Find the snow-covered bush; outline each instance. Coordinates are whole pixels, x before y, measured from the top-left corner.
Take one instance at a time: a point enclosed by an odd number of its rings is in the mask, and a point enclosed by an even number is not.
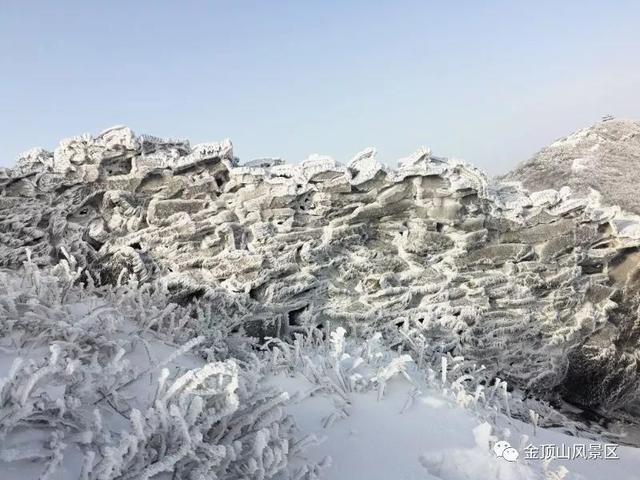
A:
[[[295,425],[281,407],[287,402],[287,395],[262,385],[257,357],[250,355],[241,338],[236,340],[247,361],[206,361],[203,356],[214,358],[229,355],[221,338],[224,328],[216,339],[193,335],[201,306],[180,307],[159,301],[160,294],[149,290],[119,286],[119,291],[76,286],[82,275],[70,256],[48,275],[27,261],[21,275],[0,271],[0,465],[17,465],[20,478],[109,479],[150,478],[236,479],[314,478],[317,468],[305,465],[294,471],[287,464],[309,441],[295,438]],[[181,346],[170,342],[184,340]]]
[[[381,336],[377,334],[362,342],[354,338],[345,338],[346,330],[340,326],[330,334],[329,339],[324,339],[321,331],[313,329],[308,330],[307,335],[297,334],[291,343],[276,338],[268,340],[264,348],[270,348],[267,364],[272,372],[286,371],[290,373],[300,372],[321,390],[331,393],[336,393],[346,399],[351,392],[364,391],[374,388],[378,389],[381,398],[388,379],[400,374],[410,381],[406,372],[407,364],[413,363],[409,355],[398,355],[381,345]]]

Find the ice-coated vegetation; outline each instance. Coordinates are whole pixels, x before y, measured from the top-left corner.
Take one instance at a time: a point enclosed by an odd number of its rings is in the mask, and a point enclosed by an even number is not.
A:
[[[49,275],[28,261],[20,274],[0,272],[0,336],[0,458],[3,473],[21,465],[16,478],[67,478],[92,479],[156,478],[230,479],[237,478],[315,478],[315,466],[301,466],[297,471],[288,471],[289,459],[296,456],[307,440],[295,437],[293,419],[282,410],[287,394],[262,385],[258,359],[247,350],[233,359],[224,343],[235,339],[198,336],[175,346],[176,333],[188,320],[196,324],[203,310],[154,303],[153,309],[145,295],[132,284],[115,289],[80,288],[74,284],[84,276],[64,259]],[[236,338],[236,344],[248,341]]]

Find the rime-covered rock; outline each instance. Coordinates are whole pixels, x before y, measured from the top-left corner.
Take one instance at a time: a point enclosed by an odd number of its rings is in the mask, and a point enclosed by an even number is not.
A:
[[[606,118],[604,121],[597,123],[591,127],[579,130],[564,138],[560,139],[543,149],[532,158],[520,165],[504,177],[504,179],[521,181],[526,188],[533,191],[551,188],[556,190],[568,185],[578,196],[588,195],[592,189],[600,193],[604,202],[621,207],[636,214],[640,214],[640,203],[637,199],[637,187],[640,182],[640,122],[630,120]]]
[[[229,141],[192,147],[185,141],[135,135],[123,126],[96,135],[65,140],[53,154],[38,150],[21,158],[19,166],[0,177],[0,263],[14,268],[22,264],[27,246],[40,266],[56,265],[64,250],[75,256],[97,283],[163,280],[174,302],[184,304],[195,298],[219,303],[224,314],[256,336],[282,335],[308,327],[345,327],[353,331],[380,330],[404,343],[401,331],[411,326],[426,338],[425,355],[458,354],[486,366],[489,373],[544,396],[560,392],[568,399],[591,406],[635,408],[638,383],[637,340],[638,247],[640,243],[640,219],[600,205],[597,200],[574,198],[566,188],[529,194],[517,183],[489,182],[482,172],[466,164],[437,157],[424,148],[401,162],[396,171],[377,162],[373,148],[362,151],[345,167],[327,157],[313,156],[297,166],[270,159],[239,165]]]

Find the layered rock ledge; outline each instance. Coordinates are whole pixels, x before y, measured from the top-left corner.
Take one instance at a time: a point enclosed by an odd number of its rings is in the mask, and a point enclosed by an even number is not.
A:
[[[435,357],[447,352],[484,364],[488,372],[537,395],[561,395],[567,400],[591,407],[637,409],[638,373],[638,248],[640,244],[640,220],[613,207],[602,207],[596,198],[574,198],[568,188],[528,193],[517,183],[491,182],[480,171],[464,163],[437,157],[423,148],[391,170],[376,160],[375,149],[366,149],[344,166],[327,157],[314,156],[295,166],[268,159],[239,165],[229,141],[192,146],[186,141],[134,135],[127,127],[114,127],[94,137],[86,135],[63,141],[53,153],[38,148],[21,156],[15,168],[0,172],[0,265],[18,269],[28,255],[41,266],[54,265],[67,254],[73,255],[95,283],[160,282],[177,303],[200,297],[213,303],[220,318],[230,319],[255,336],[286,335],[301,329],[343,326],[354,331],[370,329],[399,337],[409,325],[423,333],[425,355]]]

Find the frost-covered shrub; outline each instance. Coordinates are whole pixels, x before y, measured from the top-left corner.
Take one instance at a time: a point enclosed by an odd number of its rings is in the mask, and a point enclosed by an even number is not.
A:
[[[233,357],[244,361],[250,358],[252,340],[245,335],[240,320],[224,313],[226,304],[213,298],[195,299],[183,305],[173,302],[166,282],[160,280],[141,284],[134,280],[114,286],[107,285],[96,286],[90,274],[78,265],[75,258],[63,251],[65,256],[48,274],[31,261],[29,251],[23,268],[20,272],[0,271],[0,312],[4,320],[0,325],[0,336],[20,334],[30,341],[44,341],[49,334],[60,336],[63,330],[70,334],[68,319],[78,316],[83,318],[74,322],[72,330],[76,336],[84,331],[88,342],[98,332],[107,337],[124,322],[139,333],[144,333],[168,342],[181,345],[198,336],[204,336],[205,340],[198,347],[199,353],[208,360],[222,360]]]
[[[275,338],[267,342],[265,347],[270,349],[265,364],[271,373],[285,371],[289,373],[300,373],[317,386],[317,390],[336,394],[346,402],[350,393],[377,389],[380,398],[382,398],[386,384],[393,376],[400,375],[411,381],[406,368],[416,369],[410,355],[398,355],[381,344],[381,335],[377,334],[363,341],[353,338],[346,337],[346,330],[339,326],[326,340],[318,330],[310,329],[307,335],[297,334],[291,343]]]
[[[287,397],[270,392],[260,392],[254,397],[247,395],[257,393],[251,388],[239,388],[239,372],[236,363],[230,361],[208,364],[199,369],[190,370],[171,383],[167,381],[169,370],[162,371],[153,403],[146,411],[131,409],[129,413],[130,428],[117,435],[105,434],[103,444],[98,443],[97,449],[87,450],[81,478],[95,479],[108,478],[136,478],[149,479],[163,473],[170,473],[180,478],[205,479],[215,475],[219,478],[269,478],[285,470],[292,450],[293,424],[280,407]],[[100,424],[97,434],[101,434],[103,428]]]
[[[304,465],[293,471],[288,462],[309,442],[295,438],[295,424],[282,408],[287,401],[287,395],[262,385],[258,361],[242,338],[237,338],[235,350],[244,352],[245,360],[206,361],[197,352],[213,359],[230,355],[221,336],[225,332],[223,324],[218,337],[193,336],[198,321],[207,314],[200,305],[173,307],[156,292],[139,288],[97,289],[87,280],[84,289],[77,285],[83,273],[69,257],[49,275],[27,262],[21,275],[0,271],[0,464],[19,465],[23,478],[108,479],[149,478],[237,479],[315,478],[317,467]],[[170,342],[184,339],[180,346]]]
[[[108,392],[104,390],[118,372],[127,379],[127,362],[119,355],[103,367],[85,366],[67,356],[72,353],[53,346],[49,357],[41,362],[16,360],[0,388],[0,459],[5,462],[40,459],[47,462],[43,469],[52,473],[63,462],[70,446],[83,452],[84,459],[78,477],[83,479],[152,478],[166,471],[185,478],[268,478],[284,471],[291,455],[296,454],[293,422],[280,407],[288,400],[286,395],[258,387],[255,376],[243,375],[233,361],[210,363],[170,380],[170,371],[166,368],[161,371],[152,397],[129,399],[131,382],[122,381]],[[73,456],[65,462],[65,473],[79,469]],[[113,421],[116,413],[128,421],[120,428],[114,428],[121,421]],[[132,403],[147,407],[136,408]]]
[[[348,336],[341,327],[330,333],[329,338],[324,340],[322,332],[314,329],[307,329],[304,335],[296,334],[292,343],[273,338],[267,345],[272,346],[269,361],[273,371],[300,372],[322,391],[338,394],[339,398],[345,399],[345,405],[339,416],[347,415],[350,409],[346,401],[350,392],[377,389],[381,398],[388,380],[397,375],[441,389],[443,394],[461,407],[473,410],[482,419],[496,425],[506,426],[514,419],[534,424],[532,428],[562,425],[566,433],[598,438],[598,434],[607,432],[585,431],[584,425],[568,417],[543,400],[529,397],[519,389],[512,389],[504,379],[491,375],[486,367],[463,357],[441,352],[436,340],[428,337],[422,324],[409,322],[398,328],[387,329],[382,333],[367,329],[357,334]]]

